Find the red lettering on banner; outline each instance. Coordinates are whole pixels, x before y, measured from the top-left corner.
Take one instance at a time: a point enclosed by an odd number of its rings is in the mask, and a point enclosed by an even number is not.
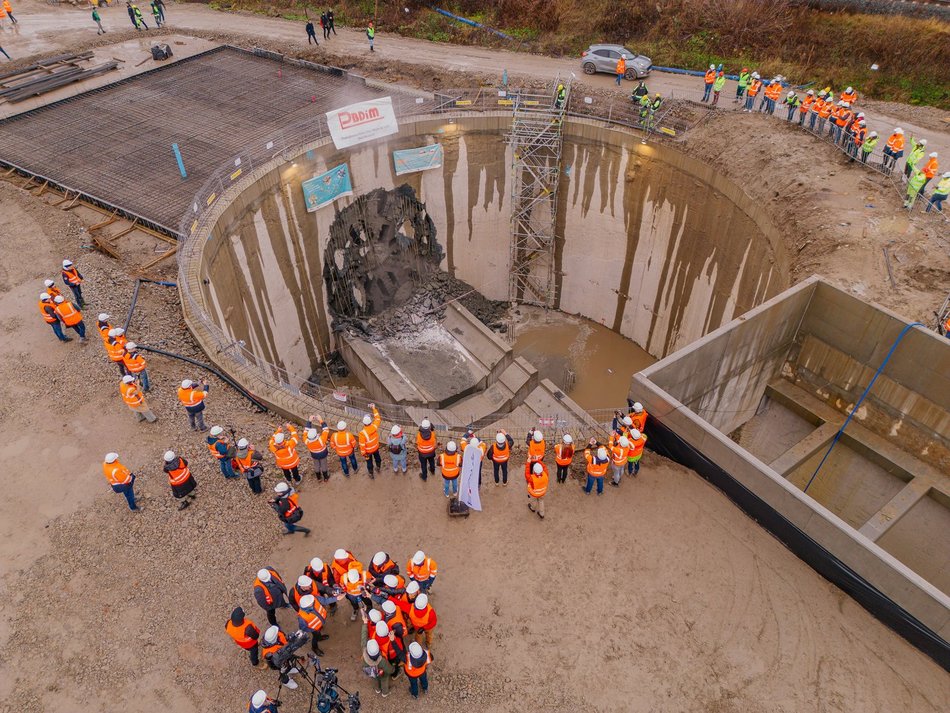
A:
[[[384,118],[377,107],[373,107],[369,109],[351,112],[345,111],[341,111],[338,116],[340,123],[341,129],[347,129],[371,123],[380,120]]]

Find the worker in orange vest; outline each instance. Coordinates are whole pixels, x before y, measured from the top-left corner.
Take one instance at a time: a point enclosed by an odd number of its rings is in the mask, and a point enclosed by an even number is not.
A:
[[[905,144],[904,132],[902,128],[897,127],[889,138],[883,151],[884,155],[882,166],[884,171],[888,176],[892,172],[897,160],[903,156]]]
[[[404,668],[409,684],[411,696],[418,699],[420,687],[423,693],[428,693],[428,686],[427,667],[433,661],[430,652],[424,649],[419,643],[414,641],[409,646]]]
[[[846,106],[850,107],[856,102],[858,97],[857,92],[853,88],[849,86],[845,91],[840,94],[840,100],[845,103]]]
[[[369,610],[373,606],[368,591],[368,574],[362,570],[362,564],[357,561],[352,563],[342,580],[341,585],[344,594],[352,606],[351,621],[355,621],[361,609]]]
[[[922,172],[926,179],[921,187],[921,193],[925,189],[930,180],[939,172],[938,152],[933,152],[928,155],[928,160],[924,166]]]
[[[803,127],[806,116],[808,115],[815,100],[814,90],[809,89],[798,108],[799,115],[798,120],[799,126]]]
[[[44,281],[44,291],[50,295],[51,302],[57,296],[61,295],[61,291],[55,286],[55,282],[49,278]]]
[[[100,313],[97,318],[97,330],[105,346],[109,336],[109,332],[113,329],[113,325],[109,321],[110,315],[106,313]]]
[[[323,597],[314,592],[303,596],[300,600],[297,614],[299,629],[310,635],[311,647],[314,653],[319,656],[325,655],[319,646],[319,642],[330,638],[322,632],[328,615],[327,607],[343,598],[342,593],[332,597]]]
[[[363,426],[358,435],[358,443],[361,456],[366,460],[367,469],[370,478],[374,480],[374,462],[376,468],[381,470],[381,457],[379,453],[380,442],[379,435],[379,427],[382,419],[374,403],[369,405],[373,415],[365,414],[363,418]]]
[[[435,611],[429,602],[427,594],[420,593],[408,611],[410,630],[416,642],[422,640],[426,649],[431,649],[433,633],[438,621]],[[398,603],[391,599],[392,603]]]
[[[196,482],[188,466],[188,461],[170,450],[165,452],[163,459],[164,463],[163,470],[168,476],[173,496],[179,501],[178,509],[183,510],[189,506],[195,497]]]
[[[121,338],[119,328],[111,328],[104,343],[110,361],[117,365],[122,375],[128,373],[124,365],[125,346],[126,340],[124,336],[124,330],[121,330]]]
[[[615,69],[616,75],[616,83],[618,87],[621,86],[622,80],[624,79],[626,72],[626,67],[627,55],[623,52],[617,61]]]
[[[328,426],[322,417],[311,415],[306,424],[306,429],[304,433],[304,443],[309,451],[314,465],[317,478],[319,482],[326,482],[329,478],[328,460],[330,435]],[[320,426],[319,430],[315,426],[318,422]]]
[[[82,318],[82,314],[74,304],[68,301],[61,295],[54,298],[54,307],[56,314],[65,326],[74,330],[79,337],[80,343],[87,343],[85,325]]]
[[[754,106],[755,98],[762,87],[762,84],[759,73],[754,71],[751,76],[752,80],[746,93],[746,98],[743,111],[746,112],[751,112]]]
[[[610,466],[612,474],[611,485],[615,487],[619,487],[620,481],[626,465],[630,443],[628,439],[624,434],[618,437],[611,436],[609,447],[609,452],[611,460]]]
[[[809,130],[816,132],[816,121],[820,113],[826,102],[825,94],[824,90],[821,90],[813,102],[810,108],[809,126]]]
[[[151,410],[145,400],[144,396],[133,375],[128,374],[122,377],[120,384],[120,393],[124,402],[135,414],[138,421],[146,421],[150,423],[157,421],[157,418]]]
[[[358,472],[359,466],[355,456],[354,451],[357,446],[357,440],[347,429],[346,421],[340,420],[337,425],[337,429],[331,438],[331,444],[340,461],[344,476],[349,477],[349,468],[352,467],[354,473]]]
[[[141,512],[141,508],[137,507],[134,491],[135,474],[133,473],[119,461],[119,455],[113,451],[105,455],[103,466],[103,473],[109,482],[113,492],[120,493],[126,498],[129,509],[133,512]]]
[[[204,420],[203,413],[205,409],[205,401],[209,388],[207,382],[203,381],[197,383],[189,379],[185,379],[178,390],[177,395],[179,400],[185,408],[188,416],[190,429],[202,432],[207,430]]]
[[[292,424],[286,423],[287,433],[283,431],[283,426],[278,427],[269,442],[269,450],[274,454],[276,463],[283,473],[286,481],[301,482],[299,471],[299,455],[296,448],[299,442],[296,429]]]
[[[138,350],[137,344],[130,341],[125,343],[124,348],[123,363],[127,373],[131,374],[137,378],[141,384],[144,392],[150,391],[150,381],[147,366],[147,362]]]
[[[287,598],[287,589],[279,573],[273,567],[264,567],[258,571],[253,586],[254,599],[265,613],[269,623],[276,626],[276,609],[290,607]]]
[[[504,430],[499,430],[496,434],[495,442],[491,445],[487,454],[492,462],[493,466],[494,481],[497,486],[499,483],[499,472],[501,472],[503,485],[507,485],[508,479],[508,466],[514,441],[512,437]]]
[[[420,476],[423,481],[427,481],[427,468],[429,473],[434,474],[435,470],[436,450],[438,443],[431,422],[427,419],[423,419],[416,437],[416,444],[420,466]]]
[[[330,565],[330,572],[332,573],[333,583],[342,586],[343,580],[350,568],[355,567],[362,570],[362,565],[349,550],[341,548],[335,551],[333,560]]]
[[[39,301],[39,308],[45,322],[50,325],[54,334],[60,342],[65,342],[72,341],[72,338],[64,335],[60,318],[55,308],[55,305],[51,297],[48,293],[45,292],[40,294]]]
[[[298,531],[303,533],[306,538],[312,532],[309,528],[297,525],[303,515],[303,511],[299,504],[299,495],[285,482],[279,482],[274,488],[276,495],[271,504],[284,527],[284,534],[293,534]]]
[[[705,102],[709,101],[714,83],[716,78],[716,66],[713,64],[709,64],[709,69],[705,71],[704,80],[704,93],[701,101]]]
[[[69,259],[65,259],[62,264],[61,276],[66,286],[70,288],[74,296],[75,301],[79,308],[83,308],[85,304],[82,294],[81,286],[83,282],[83,276]]]
[[[246,438],[242,438],[237,441],[236,448],[231,464],[247,481],[249,487],[254,494],[261,494],[263,491],[261,483],[261,477],[263,473],[260,456]]]
[[[545,465],[541,462],[536,462],[531,467],[530,472],[526,474],[526,478],[529,510],[536,512],[541,519],[544,519],[544,503],[543,498],[546,493],[549,482],[549,475]]]
[[[821,136],[824,132],[825,125],[826,123],[832,115],[836,108],[833,102],[834,101],[826,100],[818,112],[818,123],[815,133]]]
[[[610,460],[607,448],[599,443],[592,437],[589,442],[588,446],[585,450],[585,454],[587,478],[584,489],[585,493],[589,495],[596,481],[598,496],[603,493],[604,478],[609,466]]]
[[[462,456],[458,451],[457,444],[453,441],[449,441],[446,445],[445,451],[437,457],[443,481],[443,487],[445,498],[458,497],[458,480],[461,470]]]
[[[226,631],[238,647],[246,651],[252,666],[263,669],[267,669],[267,664],[260,661],[259,652],[260,631],[256,624],[245,616],[244,608],[236,607],[232,612],[230,617],[225,626]]]
[[[290,676],[289,672],[286,673],[277,666],[272,658],[283,646],[287,644],[287,639],[284,633],[280,629],[278,625],[274,624],[265,630],[262,639],[261,650],[261,654],[270,669],[275,670],[281,670],[280,680],[281,684],[291,690],[295,689],[299,686]]]
[[[428,593],[435,581],[437,574],[437,566],[436,562],[425,554],[422,550],[418,550],[407,563],[406,570],[407,579],[418,582],[421,592]]]
[[[630,453],[629,457],[633,465],[633,476],[639,475],[640,463],[643,453],[644,446],[648,438],[638,430],[634,429],[630,435]]]
[[[556,467],[556,481],[559,483],[565,483],[573,460],[574,454],[573,440],[571,434],[564,434],[562,437],[562,442],[555,445],[554,452]]]

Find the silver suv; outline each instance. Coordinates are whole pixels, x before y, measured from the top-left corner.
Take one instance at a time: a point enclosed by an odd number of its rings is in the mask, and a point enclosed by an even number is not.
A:
[[[652,60],[648,57],[638,54],[627,48],[620,45],[606,44],[594,44],[582,53],[581,62],[583,70],[586,74],[591,75],[599,72],[604,73],[615,74],[617,62],[622,54],[627,54],[627,67],[624,79],[633,80],[645,77],[651,72]]]

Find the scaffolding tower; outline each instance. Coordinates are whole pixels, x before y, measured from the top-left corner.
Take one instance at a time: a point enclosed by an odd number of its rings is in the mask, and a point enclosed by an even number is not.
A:
[[[508,141],[512,147],[513,161],[510,275],[508,300],[552,308],[556,302],[555,257],[555,225],[562,145],[562,126],[570,90],[570,81],[558,78],[550,87],[540,90],[520,90],[512,96],[513,122]],[[563,95],[558,96],[563,85]]]

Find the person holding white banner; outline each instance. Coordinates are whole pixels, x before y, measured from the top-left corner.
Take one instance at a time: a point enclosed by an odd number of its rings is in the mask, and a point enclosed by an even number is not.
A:
[[[482,511],[479,492],[481,463],[484,456],[484,450],[477,438],[472,438],[467,444],[463,452],[462,467],[458,494],[459,500],[473,510]]]

